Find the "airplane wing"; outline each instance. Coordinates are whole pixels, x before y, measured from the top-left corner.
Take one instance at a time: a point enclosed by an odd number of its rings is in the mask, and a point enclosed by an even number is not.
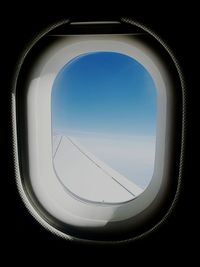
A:
[[[72,137],[61,135],[57,135],[53,137],[53,146],[54,168],[58,177],[65,187],[74,194],[83,199],[95,202],[116,203],[125,202],[133,199],[139,195],[143,190],[132,182],[97,158],[85,148],[81,145]]]

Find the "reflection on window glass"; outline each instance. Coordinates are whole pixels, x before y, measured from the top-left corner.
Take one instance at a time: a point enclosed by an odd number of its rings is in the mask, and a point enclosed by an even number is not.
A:
[[[114,52],[96,52],[78,56],[65,65],[58,74],[54,82],[52,90],[52,136],[54,169],[59,179],[65,187],[77,196],[90,201],[110,203],[123,202],[133,199],[145,190],[152,178],[154,167],[156,132],[156,116],[157,108],[155,84],[147,70],[137,61],[126,55]]]

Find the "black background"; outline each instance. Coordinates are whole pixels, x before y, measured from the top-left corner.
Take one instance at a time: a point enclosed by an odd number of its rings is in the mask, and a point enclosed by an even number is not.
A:
[[[9,9],[5,10],[7,17],[3,18],[2,25],[1,45],[3,45],[1,57],[1,60],[3,85],[1,89],[2,111],[1,115],[3,119],[6,118],[5,125],[7,135],[0,140],[8,140],[4,143],[6,151],[3,161],[3,168],[5,168],[5,174],[1,177],[6,183],[5,189],[1,188],[3,197],[3,206],[6,210],[2,220],[6,224],[6,228],[5,232],[10,251],[18,251],[23,255],[29,252],[35,257],[42,252],[47,251],[47,258],[57,255],[67,257],[73,255],[75,261],[82,259],[78,257],[79,253],[89,261],[95,254],[103,251],[113,259],[126,253],[129,257],[130,262],[135,263],[137,259],[142,262],[152,260],[164,265],[167,261],[171,264],[176,260],[188,259],[194,261],[197,246],[195,243],[198,239],[197,232],[199,232],[198,228],[196,224],[198,213],[197,203],[199,202],[195,196],[194,191],[197,186],[198,175],[195,159],[198,159],[198,154],[194,154],[197,149],[197,140],[194,136],[196,132],[195,128],[198,121],[198,105],[194,105],[194,101],[197,97],[198,86],[195,80],[195,64],[198,55],[198,51],[195,47],[198,37],[197,19],[196,8],[192,6],[180,6],[176,9],[172,6],[168,6],[164,3],[159,7],[152,8],[153,12],[147,7],[135,10],[127,16],[146,25],[159,35],[168,45],[172,49],[182,68],[185,80],[187,92],[187,124],[185,158],[185,162],[180,196],[177,204],[172,214],[166,222],[155,232],[137,241],[125,243],[119,245],[99,246],[66,241],[55,236],[43,229],[27,211],[18,194],[15,184],[12,155],[10,110],[9,99],[13,77],[17,63],[22,53],[32,39],[42,30],[51,24],[70,16],[62,7],[58,13],[54,10],[50,11],[47,6],[46,10],[40,10],[39,7],[34,10],[32,5],[11,11]],[[98,16],[91,12],[91,15],[71,15],[76,20],[92,19],[96,20],[103,19],[117,18],[119,16],[112,16],[113,12],[104,15]],[[94,265],[100,261],[105,261],[104,254],[98,254],[102,255],[95,260]],[[123,258],[124,262],[128,259]],[[161,257],[161,261],[157,260]]]

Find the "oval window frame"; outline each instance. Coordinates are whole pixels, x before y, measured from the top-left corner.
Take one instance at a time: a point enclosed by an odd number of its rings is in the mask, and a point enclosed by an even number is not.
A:
[[[169,179],[161,177],[160,185],[156,179],[157,185],[153,188],[154,194],[152,202],[150,203],[141,198],[143,194],[139,198],[143,200],[140,204],[134,201],[134,206],[140,208],[135,210],[134,214],[129,202],[125,212],[125,207],[120,208],[116,205],[114,205],[115,210],[111,210],[109,211],[107,206],[103,204],[102,205],[98,205],[93,209],[86,207],[87,203],[79,202],[77,210],[82,215],[86,216],[93,215],[92,222],[90,218],[71,215],[67,214],[67,220],[69,221],[63,223],[63,218],[58,213],[63,208],[59,204],[54,211],[52,210],[53,204],[44,199],[45,195],[44,190],[40,196],[41,191],[36,197],[36,192],[38,185],[34,184],[35,180],[27,180],[25,173],[23,173],[20,162],[20,149],[19,134],[17,122],[19,111],[17,106],[19,102],[16,95],[16,86],[12,95],[13,115],[13,126],[15,142],[14,141],[16,160],[16,170],[18,187],[21,195],[25,203],[30,211],[38,221],[48,229],[61,236],[66,237],[72,236],[75,238],[87,238],[93,240],[106,240],[105,235],[109,234],[108,240],[123,239],[127,239],[122,230],[122,236],[116,233],[121,229],[128,229],[124,231],[130,235],[130,229],[137,228],[137,224],[142,222],[141,215],[148,221],[148,217],[150,217],[159,209],[160,205],[166,197],[166,193],[169,187]],[[168,158],[167,162],[165,164],[165,169],[169,163],[169,158],[171,154],[171,145],[173,142],[171,135],[172,126],[169,126],[172,124],[171,119],[173,116],[174,106],[173,108],[174,97],[172,91],[174,88],[173,80],[170,76],[170,72],[166,70],[166,66],[151,48],[145,45],[144,41],[135,40],[134,45],[138,44],[140,49],[148,51],[148,55],[152,55],[154,63],[158,64],[159,70],[164,78],[163,84],[166,84],[168,89],[164,92],[168,94],[164,101],[167,105],[166,120],[166,126],[165,134],[162,135],[162,141],[158,138],[162,146],[166,141],[170,147],[166,147],[165,154],[162,150],[163,157],[165,156],[165,160],[163,158],[163,163]],[[30,134],[28,138],[29,142],[29,148],[34,149],[34,141],[31,145],[31,139],[30,135],[33,135],[34,130],[32,126],[33,117],[29,116],[28,123],[31,123],[27,126]],[[32,105],[32,94],[35,89],[29,91],[28,96],[28,110]],[[41,71],[40,64],[45,64],[40,61],[34,71],[33,77],[38,75],[38,70]],[[46,136],[46,131],[42,131],[43,139],[44,140]],[[144,204],[148,204],[149,208],[144,209]],[[159,168],[164,170],[164,166],[160,164]],[[103,36],[98,36],[97,47],[99,43],[99,39]],[[183,117],[184,104],[181,107]],[[72,205],[72,214],[76,208]],[[164,119],[160,117],[160,122],[163,123]],[[31,88],[34,88],[35,84],[31,84]],[[166,177],[171,174],[165,172]],[[130,216],[130,208],[131,210],[131,218],[125,216]],[[76,235],[74,230],[76,230],[79,236]],[[44,79],[42,82],[50,82]],[[162,102],[161,108],[165,108]],[[28,113],[34,113],[34,110],[30,111]],[[178,187],[176,184],[176,192],[178,191]],[[100,213],[101,215],[100,221],[98,217]],[[163,130],[165,127],[161,127],[160,130]],[[135,237],[137,233],[133,231]],[[35,169],[32,165],[31,170]],[[168,140],[163,139],[166,136]],[[140,28],[143,26],[136,25]],[[141,62],[141,58],[137,61]],[[144,192],[148,192],[148,188]],[[133,47],[130,48],[133,52]],[[112,220],[109,219],[112,215]],[[165,85],[162,87],[166,89]],[[43,101],[43,108],[45,106]],[[138,215],[136,219],[136,212]],[[135,56],[134,59],[138,59]],[[45,115],[45,112],[41,114]],[[34,163],[34,160],[30,161]],[[46,58],[44,57],[42,61]],[[114,213],[115,217],[113,217]],[[88,35],[87,40],[88,42]]]

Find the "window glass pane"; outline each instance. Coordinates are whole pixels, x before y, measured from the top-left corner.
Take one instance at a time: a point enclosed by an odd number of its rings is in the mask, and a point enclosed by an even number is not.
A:
[[[54,169],[60,182],[70,191],[77,196],[88,201],[111,203],[124,202],[133,199],[145,190],[151,180],[154,169],[156,134],[156,115],[157,109],[156,88],[152,78],[146,69],[137,61],[126,55],[114,52],[93,52],[76,57],[64,66],[58,74],[53,84],[51,101],[52,105],[52,148]]]

